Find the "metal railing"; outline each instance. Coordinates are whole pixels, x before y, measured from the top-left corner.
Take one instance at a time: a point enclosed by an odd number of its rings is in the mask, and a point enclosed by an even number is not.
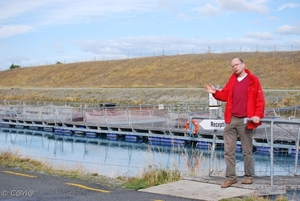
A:
[[[194,104],[190,105],[186,104],[180,105],[164,105],[128,106],[114,107],[110,108],[100,107],[91,108],[75,107],[64,105],[54,106],[56,105],[35,105],[13,104],[0,105],[0,118],[8,118],[22,121],[43,121],[62,125],[73,122],[79,122],[86,125],[92,125],[96,126],[105,125],[108,127],[115,126],[140,127],[138,126],[151,127],[156,127],[168,130],[180,130],[184,129],[185,124],[189,116],[192,107],[195,114],[207,113],[208,107],[204,107],[202,102],[197,105]],[[200,110],[195,113],[194,109]]]
[[[276,118],[271,119],[267,118],[260,119],[262,123],[270,125],[270,134],[266,136],[268,137],[269,135],[270,139],[267,139],[269,148],[270,156],[270,178],[271,186],[275,185],[274,184],[274,150],[275,134],[274,136],[275,130],[275,126],[280,124],[281,125],[292,125],[296,126],[296,129],[293,126],[293,130],[290,126],[286,127],[286,129],[290,131],[288,131],[290,140],[294,140],[294,145],[290,144],[288,147],[295,150],[295,158],[293,175],[296,176],[298,175],[298,158],[299,152],[300,126],[300,120],[295,119],[291,120],[282,119]],[[212,170],[214,150],[216,146],[216,135],[217,131],[215,128],[211,149],[211,156],[210,167],[210,171],[209,175],[211,176],[213,172]],[[247,121],[251,121],[251,119],[250,118],[246,118],[245,117],[244,122],[246,125]],[[203,119],[203,117],[191,117],[194,119]],[[293,133],[292,130],[294,131],[296,130],[296,133]],[[291,139],[291,137],[293,138],[295,139]]]
[[[295,139],[294,147],[295,151],[295,161],[293,175],[296,176],[298,175],[298,159],[299,149],[300,129],[300,120],[295,120],[297,119],[292,120],[288,120],[275,118],[273,119],[264,118],[260,120],[262,121],[260,122],[268,124],[270,125],[270,138],[269,142],[270,148],[270,176],[271,184],[273,187],[274,181],[274,143],[275,139],[274,130],[274,126],[279,124],[282,125],[296,125],[297,127],[297,133],[294,134],[296,135],[290,135],[293,136]],[[251,119],[247,118],[245,118],[244,122],[247,123],[247,121],[251,121]]]

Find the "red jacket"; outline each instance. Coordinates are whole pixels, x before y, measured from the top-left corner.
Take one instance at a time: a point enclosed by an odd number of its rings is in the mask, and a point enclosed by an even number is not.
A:
[[[245,71],[248,75],[250,79],[250,83],[248,87],[247,109],[247,117],[250,118],[254,116],[257,116],[263,119],[264,115],[265,102],[264,95],[260,82],[258,78],[254,75],[247,69],[245,69]],[[232,96],[234,86],[237,80],[237,74],[233,73],[226,84],[223,89],[219,90],[216,90],[216,91],[213,95],[215,99],[226,102],[225,112],[224,110],[225,123],[230,123],[232,115],[231,113],[232,107]],[[248,121],[247,126],[248,129],[253,129],[262,124],[261,122],[257,123],[253,123],[252,121]]]

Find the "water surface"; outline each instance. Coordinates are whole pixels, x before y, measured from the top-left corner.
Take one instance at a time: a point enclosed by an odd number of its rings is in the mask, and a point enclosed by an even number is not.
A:
[[[79,169],[88,172],[112,177],[123,176],[135,176],[140,174],[151,166],[159,168],[178,169],[183,175],[208,176],[211,169],[214,175],[224,176],[225,167],[222,148],[215,150],[215,154],[211,161],[211,152],[208,147],[198,147],[194,148],[189,144],[152,144],[145,141],[139,140],[132,142],[128,142],[123,139],[110,139],[104,138],[94,139],[94,142],[81,141],[67,140],[55,135],[49,132],[24,129],[18,129],[0,128],[0,151],[16,151],[23,157],[29,157],[46,163],[56,168],[65,169]],[[295,157],[289,155],[276,155],[274,158],[274,175],[292,175],[294,170]],[[261,176],[270,175],[270,158],[269,154],[262,154],[254,153],[255,169],[255,175]],[[237,172],[238,176],[243,176],[243,157],[241,152],[237,152]]]

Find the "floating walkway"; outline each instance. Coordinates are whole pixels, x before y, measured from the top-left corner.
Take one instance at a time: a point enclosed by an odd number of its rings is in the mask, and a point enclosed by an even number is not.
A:
[[[121,138],[129,141],[146,140],[154,144],[184,145],[191,144],[196,147],[202,147],[211,148],[214,144],[214,148],[223,148],[223,134],[222,130],[206,130],[200,126],[195,136],[186,131],[186,121],[192,118],[199,122],[210,119],[210,115],[207,111],[193,112],[172,112],[169,108],[161,106],[145,107],[134,107],[120,108],[116,107],[110,108],[82,108],[66,106],[56,106],[50,105],[44,106],[10,105],[0,106],[0,126],[5,127],[21,129],[39,130],[53,132],[55,136],[63,138],[77,140],[77,139],[89,141],[95,139],[104,137],[108,139],[115,140]],[[262,126],[258,127],[255,131],[253,142],[254,147],[257,152],[268,154],[272,151],[276,154],[284,154],[296,155],[299,148],[299,130],[300,122],[295,119],[283,119],[277,116],[271,116],[266,118]],[[238,139],[237,147],[237,151],[241,150],[241,144]]]

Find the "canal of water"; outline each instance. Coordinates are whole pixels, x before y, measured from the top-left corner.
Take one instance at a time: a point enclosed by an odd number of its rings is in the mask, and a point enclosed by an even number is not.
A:
[[[198,146],[195,148],[189,144],[153,144],[139,140],[133,142],[122,139],[107,139],[105,138],[93,139],[93,142],[67,140],[57,136],[50,132],[19,129],[10,130],[9,128],[0,128],[0,151],[10,151],[17,152],[23,157],[32,158],[46,163],[56,168],[63,169],[78,169],[90,173],[97,173],[97,174],[111,177],[124,176],[137,176],[150,167],[172,169],[176,169],[180,171],[182,175],[207,176],[212,169],[213,175],[224,176],[225,167],[222,148],[216,149],[212,158],[210,148]],[[295,157],[290,155],[275,155],[274,160],[274,175],[293,175],[295,164]],[[255,169],[255,175],[260,176],[270,176],[270,154],[254,153]],[[237,175],[243,176],[243,158],[242,153],[237,151]]]

